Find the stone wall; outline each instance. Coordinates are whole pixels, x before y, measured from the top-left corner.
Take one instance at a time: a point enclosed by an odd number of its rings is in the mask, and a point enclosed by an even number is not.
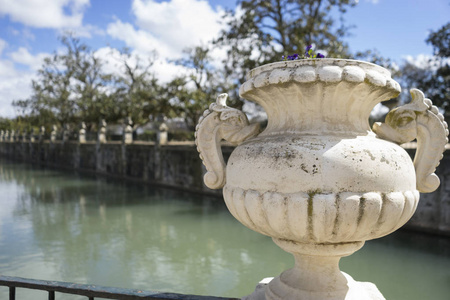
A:
[[[407,228],[433,233],[443,234],[450,236],[450,150],[445,150],[443,159],[442,159],[435,173],[439,176],[441,184],[439,188],[434,192],[425,194],[421,193],[420,199],[417,210],[411,219],[407,224]],[[413,156],[415,151],[407,148],[408,153]]]
[[[193,143],[184,143],[164,145],[157,145],[153,143],[142,143],[124,144],[120,142],[110,142],[102,144],[91,142],[81,144],[76,142],[61,142],[57,141],[52,143],[45,141],[41,143],[37,142],[13,142],[5,141],[0,143],[0,155],[10,159],[59,168],[93,172],[110,176],[130,179],[197,192],[208,194],[220,194],[220,191],[212,191],[203,184],[202,176],[205,171],[198,154],[196,147]],[[233,147],[223,147],[225,159],[231,152]]]
[[[142,143],[124,144],[120,142],[109,142],[100,144],[92,142],[83,143],[71,142],[17,142],[2,141],[0,145],[0,156],[12,159],[53,167],[93,172],[121,178],[138,180],[143,182],[208,194],[222,195],[220,191],[212,191],[205,186],[202,179],[205,171],[198,154],[196,147],[193,143],[184,143],[161,145],[153,143]],[[450,235],[450,153],[447,149],[436,174],[441,178],[441,187],[436,191],[429,194],[422,194],[416,213],[405,227],[417,230],[440,234]],[[234,148],[225,145],[222,149],[226,161]],[[414,149],[406,149],[413,157]]]

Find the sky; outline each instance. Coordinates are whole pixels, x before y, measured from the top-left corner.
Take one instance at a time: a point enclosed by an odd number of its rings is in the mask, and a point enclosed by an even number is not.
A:
[[[166,82],[183,70],[169,61],[181,57],[183,49],[201,44],[205,44],[216,36],[224,26],[220,23],[225,9],[236,9],[236,0],[129,0],[0,0],[0,117],[14,117],[17,113],[11,104],[12,100],[27,99],[31,94],[31,80],[36,78],[36,72],[42,64],[44,58],[62,49],[57,37],[67,30],[74,32],[113,68],[120,54],[116,49],[127,47],[132,51],[144,57],[156,50],[158,54],[158,59],[153,68],[161,82]],[[350,8],[344,16],[346,25],[355,26],[350,31],[351,35],[345,39],[352,51],[377,49],[380,54],[393,60],[400,64],[405,60],[418,62],[432,55],[432,49],[425,41],[430,31],[435,31],[450,21],[450,0],[359,0],[355,8]]]

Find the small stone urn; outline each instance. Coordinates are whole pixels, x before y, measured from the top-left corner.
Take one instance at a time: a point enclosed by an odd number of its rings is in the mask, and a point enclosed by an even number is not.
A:
[[[389,71],[379,66],[362,61],[333,59],[309,59],[273,63],[253,69],[240,89],[240,96],[261,105],[268,115],[268,125],[261,133],[257,125],[249,123],[243,112],[226,106],[226,94],[222,94],[204,113],[196,129],[196,143],[207,172],[203,180],[210,189],[222,188],[226,205],[234,217],[250,229],[271,237],[277,245],[295,256],[295,266],[274,279],[264,288],[258,289],[245,299],[359,300],[384,298],[373,283],[358,282],[339,270],[339,260],[361,248],[366,240],[382,237],[398,229],[408,221],[416,209],[420,192],[433,192],[439,185],[439,179],[434,173],[447,143],[448,127],[439,111],[419,90],[413,89],[411,103],[392,110],[387,116],[385,123],[376,123],[371,130],[368,120],[370,113],[377,103],[399,96],[400,85],[392,79]],[[225,165],[220,145],[222,138],[237,146]],[[414,160],[398,145],[415,139],[418,145]]]

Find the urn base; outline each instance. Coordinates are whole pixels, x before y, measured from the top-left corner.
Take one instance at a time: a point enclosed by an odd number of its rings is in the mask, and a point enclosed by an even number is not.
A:
[[[296,300],[386,300],[374,283],[366,282],[360,282],[356,281],[349,275],[341,271],[342,276],[347,280],[344,289],[332,291],[316,291],[302,290],[285,285],[282,278],[283,274],[267,283],[270,279],[266,279],[260,282],[253,293],[242,298],[242,300],[283,300],[287,299]],[[274,291],[274,285],[277,291]]]
[[[254,293],[244,298],[246,300],[365,300],[385,300],[374,284],[367,282],[357,282],[349,275],[339,270],[339,261],[341,257],[350,255],[361,248],[365,242],[356,242],[329,244],[303,244],[292,241],[277,239],[272,239],[279,247],[293,255],[295,259],[295,263],[294,267],[285,271],[268,283],[258,285]]]

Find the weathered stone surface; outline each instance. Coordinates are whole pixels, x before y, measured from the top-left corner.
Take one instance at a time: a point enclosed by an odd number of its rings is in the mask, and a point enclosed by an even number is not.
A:
[[[294,256],[296,265],[271,281],[262,293],[260,288],[246,300],[275,300],[290,299],[313,300],[380,300],[384,298],[372,283],[357,282],[339,270],[338,264],[341,257],[350,255],[361,248],[366,240],[382,237],[402,227],[415,212],[419,199],[419,192],[432,192],[440,186],[438,176],[434,173],[447,143],[448,127],[442,115],[419,90],[411,90],[413,100],[408,104],[394,110],[386,116],[386,123],[376,123],[372,131],[368,121],[370,113],[376,104],[399,95],[400,87],[387,70],[376,65],[360,61],[333,59],[314,59],[273,63],[253,69],[240,90],[241,97],[260,104],[268,114],[268,126],[258,134],[241,111],[227,107],[223,95],[205,111],[196,129],[196,143],[202,160],[208,172],[204,179],[206,186],[216,189],[222,187],[227,208],[235,218],[250,229],[271,237],[278,246]],[[225,165],[219,144],[222,139],[238,144]],[[413,163],[405,150],[398,145],[417,139],[418,147]]]

